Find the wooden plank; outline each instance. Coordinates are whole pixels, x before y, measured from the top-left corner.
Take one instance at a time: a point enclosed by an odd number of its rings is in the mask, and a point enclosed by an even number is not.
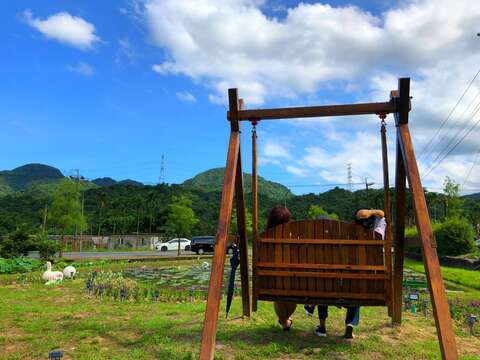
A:
[[[255,127],[252,131],[252,178],[251,182],[252,202],[252,238],[253,242],[252,251],[252,311],[256,312],[258,303],[258,287],[259,285],[257,275],[257,271],[256,264],[258,260],[258,186],[257,163],[257,137]]]
[[[306,249],[307,263],[314,264],[315,264],[315,246],[312,244],[308,244],[309,245],[305,246]],[[309,221],[305,223],[306,227],[306,234],[305,232],[306,237],[310,238],[314,238],[315,236],[315,223]],[[316,280],[313,278],[309,278],[307,281],[307,289],[312,291],[316,291]],[[303,240],[303,238],[301,243],[306,244]]]
[[[299,238],[298,242],[299,244],[298,249],[299,247],[299,255],[298,259],[299,263],[308,263],[307,254],[307,249],[306,245],[303,244],[303,237],[305,237],[307,229],[306,226],[307,221],[299,221],[298,226],[298,231],[297,235]],[[300,277],[299,280],[299,286],[300,290],[307,290],[307,282],[305,278]]]
[[[387,297],[388,311],[389,316],[392,317],[393,312],[392,303],[393,290],[392,271],[392,232],[390,192],[389,170],[388,155],[388,151],[386,133],[386,127],[385,123],[382,123],[381,130],[382,158],[383,177],[384,187],[384,209],[387,226],[385,230],[385,247],[384,252],[387,271],[389,278],[384,284]]]
[[[286,263],[290,262],[290,244],[288,243],[284,243],[283,248],[283,262],[287,262]],[[284,238],[289,235],[290,231],[288,224],[286,224],[282,226],[282,238]],[[287,289],[291,289],[291,282],[290,278],[285,278],[284,281],[284,288]]]
[[[243,316],[250,317],[250,283],[249,278],[248,255],[248,244],[246,226],[246,215],[244,195],[244,189],[243,174],[241,160],[241,146],[239,145],[236,174],[235,183],[236,215],[237,213],[237,226],[239,238],[240,269],[242,298],[242,304]]]
[[[250,317],[250,285],[248,259],[248,243],[246,225],[246,214],[244,194],[243,168],[241,158],[241,146],[239,144],[235,184],[235,195],[237,219],[237,226],[239,238],[238,247],[239,245],[240,268],[242,304],[243,316]],[[238,106],[239,110],[243,110],[243,100],[239,98]],[[232,130],[234,127],[232,121]]]
[[[383,247],[385,243],[383,240],[362,240],[340,239],[300,239],[296,239],[278,238],[280,239],[272,238],[259,238],[259,243],[297,243],[305,244],[334,245],[352,245],[356,246],[361,245],[374,246],[378,246]]]
[[[450,314],[448,302],[441,274],[439,262],[436,247],[424,193],[420,178],[408,125],[408,123],[399,119],[400,124],[398,128],[399,141],[401,149],[408,181],[412,196],[416,217],[417,229],[419,236],[422,241],[422,245],[425,269],[428,281],[432,306],[436,322],[437,332],[440,344],[442,355],[444,359],[458,359],[458,354]],[[404,87],[400,78],[400,98],[409,94],[403,94],[402,90]]]
[[[402,320],[403,288],[404,239],[405,227],[406,195],[406,177],[403,159],[399,141],[397,140],[396,168],[395,191],[396,195],[395,208],[395,222],[394,253],[393,280],[393,293],[392,300],[393,304],[392,321],[393,324],[400,325]]]
[[[395,105],[391,102],[380,102],[376,103],[365,103],[353,104],[331,105],[319,106],[264,109],[243,110],[238,113],[239,121],[253,120],[252,119],[264,120],[283,119],[293,118],[316,117],[342,116],[359,115],[385,113],[391,113],[395,111]],[[229,111],[226,115],[229,119],[231,115]]]
[[[273,244],[274,248],[273,252],[274,254],[274,261],[277,262],[283,262],[283,244],[281,243],[275,243]],[[282,237],[283,235],[283,225],[279,225],[281,226],[276,226],[274,229],[274,236],[277,237]],[[276,278],[275,279],[275,288],[278,289],[283,289],[283,279],[280,277]]]
[[[331,263],[323,264],[294,263],[286,263],[282,262],[278,263],[272,262],[258,262],[257,265],[258,268],[282,268],[309,269],[344,270],[350,270],[373,271],[385,271],[385,267],[380,265],[362,265],[340,264],[329,264]]]
[[[299,246],[294,243],[292,243],[290,247],[290,264],[298,264],[299,262],[298,258],[299,259],[298,255],[299,251],[298,247]],[[291,222],[288,226],[288,232],[290,237],[298,241],[298,222]],[[294,289],[299,289],[299,282],[297,278],[291,280],[291,288]]]
[[[324,264],[331,264],[333,260],[332,253],[332,249],[331,245],[325,245],[324,248]],[[331,232],[331,221],[329,220],[324,220],[324,236],[323,234],[324,239],[332,239]],[[325,291],[333,291],[333,280],[329,279],[325,279]]]
[[[349,249],[345,246],[339,245],[337,247],[339,263],[342,264],[349,264],[348,253],[345,252]],[[340,287],[339,291],[346,292],[350,292],[350,281],[341,276],[339,277]],[[343,224],[339,221],[339,238],[344,239],[348,237],[347,230],[347,224]],[[341,270],[340,274],[346,273],[344,272],[348,270]],[[350,247],[350,250],[355,250]]]
[[[385,306],[386,304],[384,299],[360,299],[356,298],[354,299],[336,298],[316,297],[308,296],[310,297],[300,296],[289,296],[269,295],[263,294],[259,296],[259,300],[268,301],[275,301],[288,302],[298,304],[310,304],[314,305],[319,304],[341,306]]]
[[[318,264],[324,263],[324,256],[325,246],[320,244],[316,244],[315,247],[315,263]],[[324,221],[317,221],[313,224],[315,224],[315,238],[318,239],[323,239],[324,233]],[[325,282],[323,278],[317,278],[316,281],[316,291],[324,291],[325,289]],[[319,270],[317,271],[321,272],[324,270]]]
[[[266,258],[270,261],[274,261],[275,259],[275,244],[273,243],[269,243],[271,244],[266,244]],[[276,283],[275,279],[271,278],[267,278],[268,288],[273,289],[276,287]],[[275,228],[271,228],[273,229],[268,229],[268,234],[273,237],[275,236]],[[257,263],[257,267],[258,269],[258,265]]]
[[[358,249],[358,265],[361,266],[365,266],[367,263],[367,256],[366,247],[365,245],[361,245]],[[357,236],[363,239],[365,238],[366,234],[365,230],[359,225],[355,225]],[[363,280],[362,279],[359,283],[360,288],[360,292],[365,293],[367,292],[367,281]]]
[[[267,289],[260,289],[259,294],[264,295],[290,296],[318,297],[333,298],[356,299],[370,299],[385,300],[385,297],[383,293],[352,293],[336,292],[332,291],[324,292],[313,291],[303,290],[289,290]]]
[[[296,272],[281,270],[259,270],[258,273],[262,276],[270,276],[293,277],[302,277],[300,276],[315,278],[331,278],[354,279],[375,279],[380,280],[387,279],[387,274],[379,274],[369,273],[371,274],[363,273],[349,273],[345,272],[341,273],[335,272],[311,272],[307,271],[303,272]]]
[[[333,239],[336,239],[340,237],[340,222],[335,220],[331,220],[331,230],[330,234]],[[341,264],[341,255],[340,246],[334,245],[331,246],[332,250],[332,255],[333,263],[336,264]],[[342,292],[342,281],[339,279],[334,279],[333,282],[333,290],[336,292]]]
[[[231,219],[237,162],[240,142],[240,132],[231,132],[228,150],[220,208],[220,211],[213,257],[211,274],[207,299],[206,309],[201,343],[200,356],[200,360],[213,360],[215,345],[219,309],[226,252],[227,241]]]

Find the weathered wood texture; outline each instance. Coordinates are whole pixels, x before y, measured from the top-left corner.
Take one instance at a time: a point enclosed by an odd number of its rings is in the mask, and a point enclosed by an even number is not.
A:
[[[216,243],[213,256],[212,265],[203,330],[200,353],[200,360],[213,360],[214,354],[216,335],[223,276],[226,253],[227,239],[230,225],[236,176],[240,145],[240,135],[237,118],[231,119],[232,129],[230,136],[221,201],[219,218],[216,237]],[[236,91],[229,91],[230,110],[236,112],[238,104],[238,97]]]
[[[385,233],[385,260],[387,267],[387,272],[391,279],[392,269],[392,232],[390,192],[389,167],[388,158],[388,153],[386,133],[386,125],[383,121],[381,128],[382,160],[383,171],[384,193],[384,209],[387,226]],[[393,304],[392,300],[393,296],[393,281],[386,284],[386,293],[388,301],[387,301],[390,305],[388,309],[389,316],[392,316],[393,312]]]
[[[416,216],[417,230],[422,243],[424,262],[425,269],[428,281],[432,305],[434,313],[438,337],[443,358],[450,360],[458,359],[455,337],[451,320],[448,301],[442,279],[438,257],[436,249],[436,243],[434,238],[424,193],[420,178],[408,125],[409,124],[400,120],[398,135],[408,181],[412,196]],[[400,97],[403,95],[400,90]]]
[[[242,304],[243,314],[245,316],[250,317],[250,289],[248,256],[248,243],[246,227],[246,215],[244,195],[244,186],[242,165],[241,158],[241,146],[239,146],[235,182],[235,197],[236,203],[237,225],[239,239],[240,267]],[[239,108],[243,109],[243,102],[240,98],[239,104]]]
[[[406,192],[406,176],[400,145],[397,143],[396,169],[395,182],[395,217],[394,230],[395,234],[394,241],[394,257],[393,280],[393,304],[392,323],[395,324],[400,325],[402,320],[403,286],[404,250],[405,236],[404,237],[405,229]]]
[[[374,233],[354,224],[333,220],[302,220],[284,224],[268,230],[257,239],[258,256],[255,260],[257,271],[255,279],[259,300],[291,301],[301,303],[313,303],[312,299],[321,304],[329,304],[358,305],[357,300],[371,300],[370,305],[389,305],[385,289],[391,281],[385,262],[384,251],[385,241],[376,239]]]
[[[356,104],[334,105],[303,107],[280,108],[272,109],[263,109],[243,110],[239,112],[238,117],[239,121],[243,121],[255,119],[260,120],[268,120],[293,118],[316,117],[342,116],[359,115],[385,113],[391,113],[395,111],[394,103],[388,102],[380,102],[378,103],[364,103]],[[232,113],[228,111],[227,115],[228,119],[231,119]]]
[[[255,126],[252,130],[252,179],[251,183],[252,191],[252,236],[253,240],[252,253],[253,257],[252,258],[252,310],[257,311],[258,292],[257,281],[255,280],[257,276],[257,272],[256,261],[258,251],[257,247],[258,225],[258,186],[257,163],[257,136]]]

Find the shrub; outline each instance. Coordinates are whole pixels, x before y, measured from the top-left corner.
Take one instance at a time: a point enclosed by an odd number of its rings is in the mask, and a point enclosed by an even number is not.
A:
[[[0,245],[0,256],[4,258],[11,258],[18,257],[24,255],[28,255],[28,251],[30,251],[34,249],[33,243],[31,239],[29,229],[25,226],[21,226],[13,232],[3,239]]]
[[[28,272],[42,268],[44,264],[40,260],[21,257],[16,257],[18,258],[6,259],[0,258],[0,274],[19,273]]]
[[[58,241],[50,240],[47,236],[43,234],[36,235],[35,247],[39,252],[40,258],[44,260],[52,260],[56,253],[58,253],[62,248],[62,244]]]
[[[470,224],[466,219],[458,218],[448,218],[436,229],[435,234],[438,248],[437,248],[439,255],[448,255],[453,256],[465,254],[473,251],[475,246],[474,239],[474,230]]]

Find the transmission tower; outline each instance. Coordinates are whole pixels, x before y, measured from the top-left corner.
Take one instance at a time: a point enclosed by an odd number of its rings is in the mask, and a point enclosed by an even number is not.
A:
[[[162,154],[161,159],[161,164],[160,175],[159,180],[160,184],[164,184],[165,182],[165,158],[164,154]]]
[[[353,164],[349,163],[347,165],[347,181],[349,190],[351,193],[353,189],[352,186],[352,165]]]

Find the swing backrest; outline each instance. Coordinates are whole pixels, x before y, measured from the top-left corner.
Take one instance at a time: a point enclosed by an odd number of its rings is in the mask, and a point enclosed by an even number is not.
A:
[[[295,302],[301,304],[350,305],[388,305],[387,288],[391,283],[385,262],[385,241],[377,234],[352,223],[333,220],[302,220],[280,225],[261,234],[255,243],[254,260],[254,291],[257,295],[254,300]]]

